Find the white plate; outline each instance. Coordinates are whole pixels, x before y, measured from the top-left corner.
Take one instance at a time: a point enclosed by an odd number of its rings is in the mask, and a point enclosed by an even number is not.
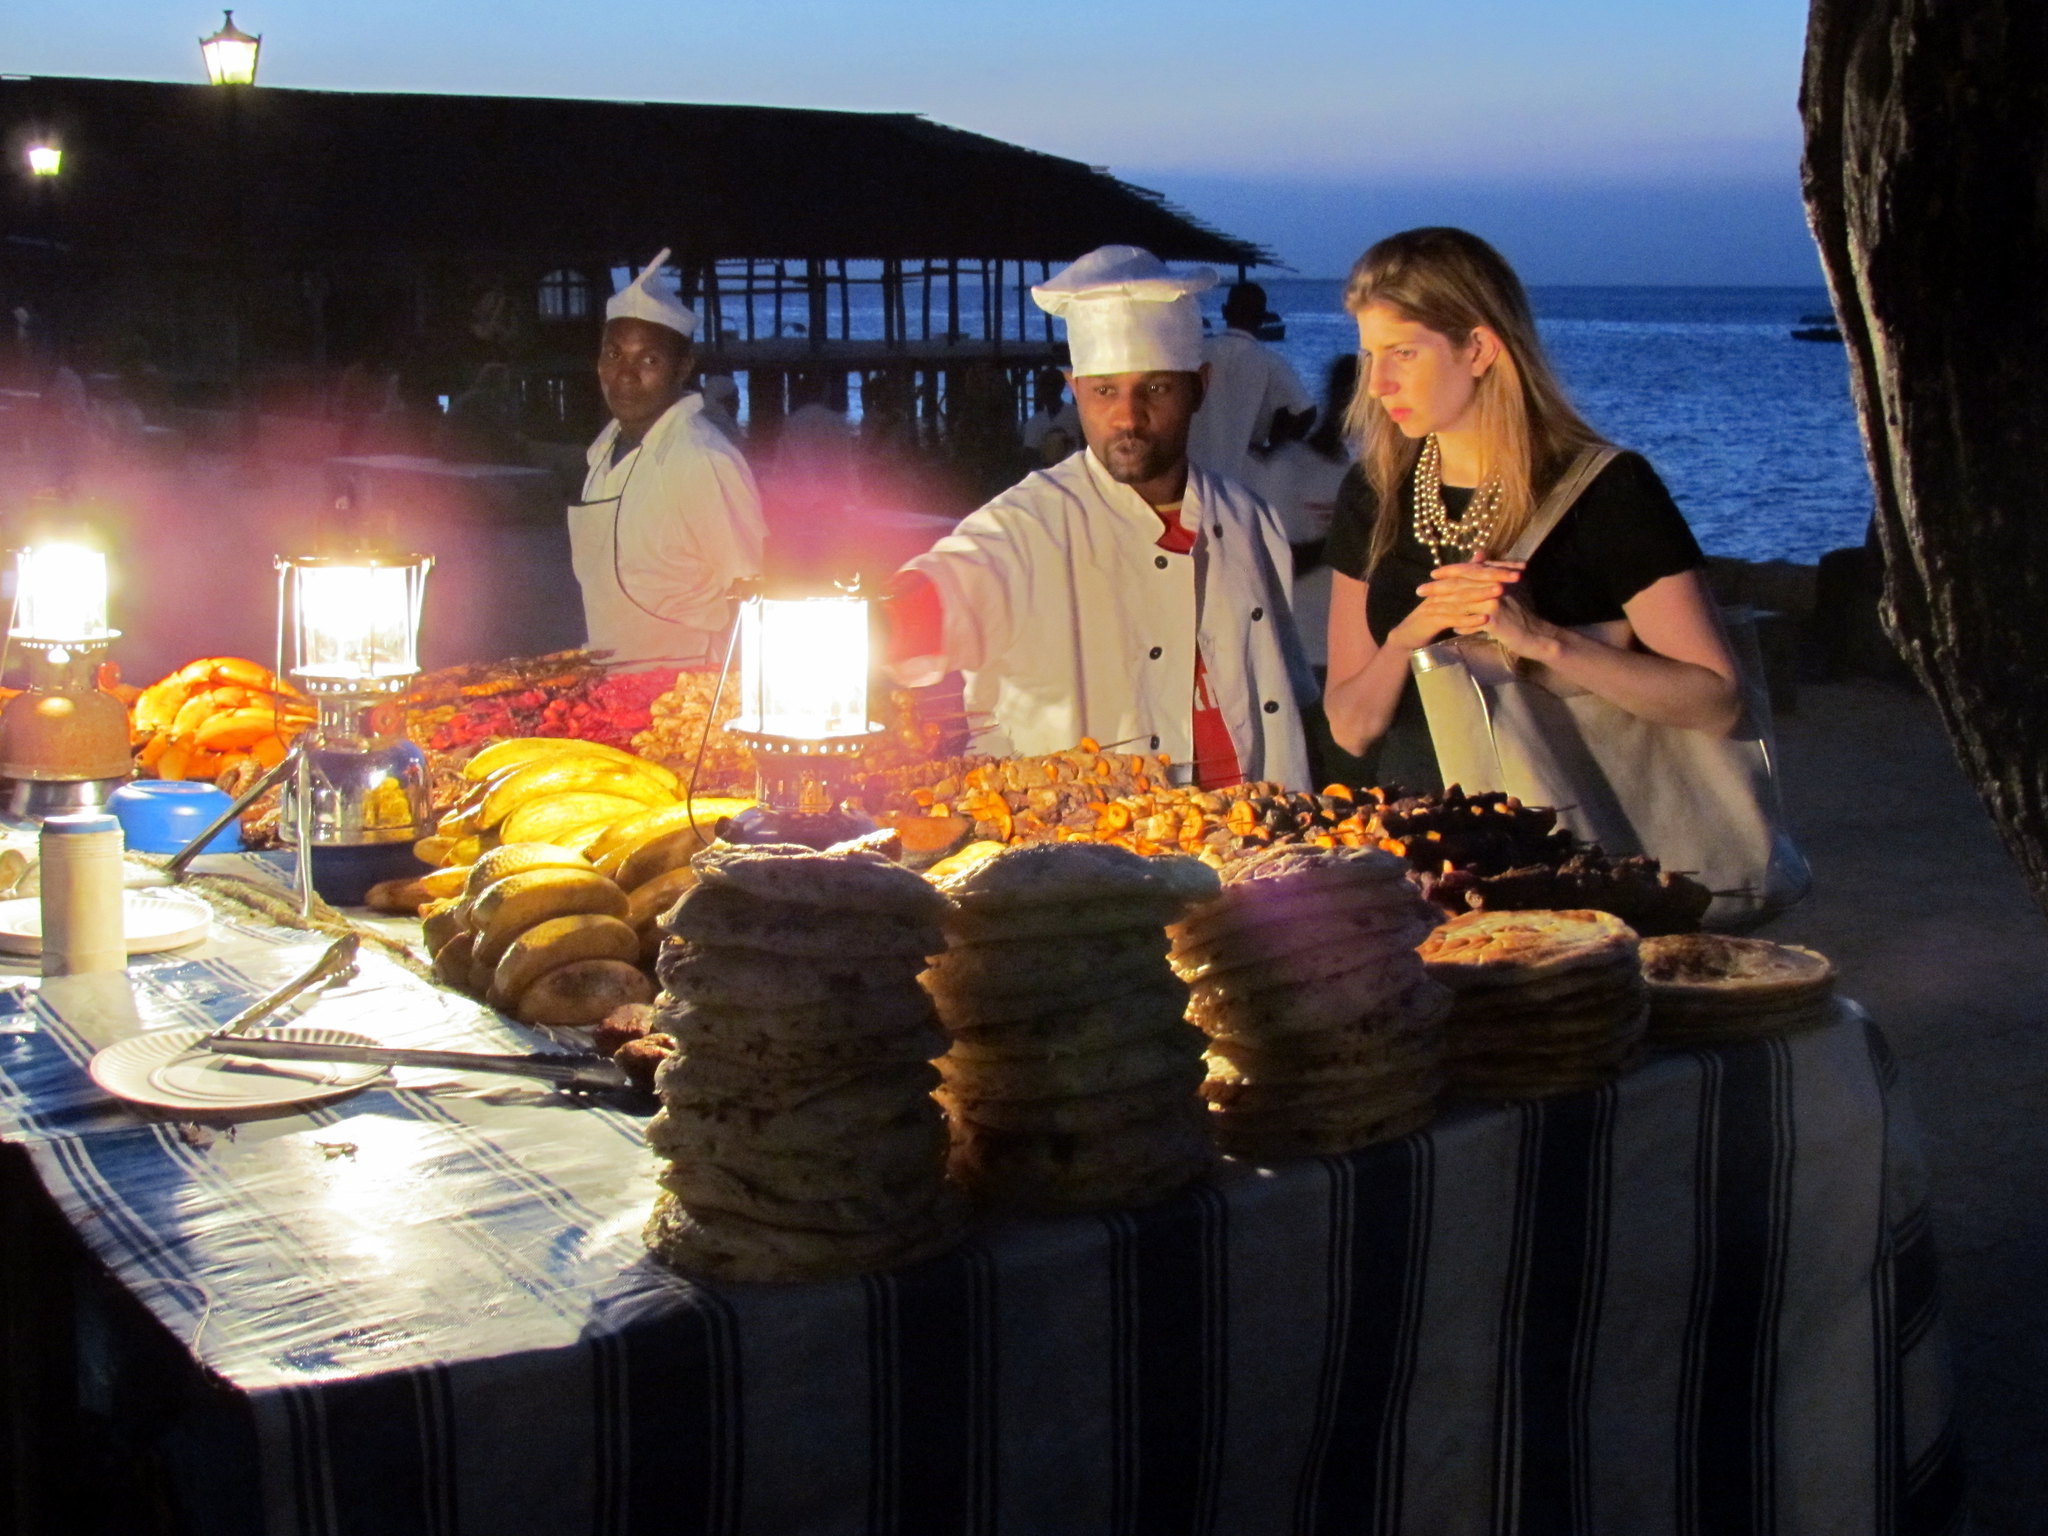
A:
[[[128,890],[124,892],[124,932],[128,954],[150,953],[194,943],[208,936],[213,910],[203,899],[181,892]],[[39,955],[42,951],[42,921],[40,897],[0,901],[0,951],[20,955]]]
[[[287,1108],[351,1093],[385,1076],[386,1068],[375,1065],[238,1058],[197,1047],[197,1042],[211,1031],[193,1028],[151,1030],[98,1051],[88,1065],[93,1080],[108,1093],[144,1106],[183,1111],[241,1111]],[[344,1031],[298,1028],[264,1032],[271,1037],[333,1044],[374,1045],[367,1037]]]

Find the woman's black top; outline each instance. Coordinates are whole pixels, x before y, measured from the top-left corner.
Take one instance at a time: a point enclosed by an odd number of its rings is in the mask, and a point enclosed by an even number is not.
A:
[[[1641,455],[1624,451],[1611,461],[1583,492],[1535,552],[1515,590],[1539,616],[1559,626],[1574,627],[1625,618],[1624,604],[1658,579],[1705,566],[1701,548],[1656,472]],[[1414,472],[1404,485],[1406,506],[1397,541],[1377,569],[1367,572],[1378,501],[1361,465],[1353,465],[1340,486],[1324,558],[1337,571],[1368,584],[1366,618],[1375,644],[1382,644],[1419,601],[1415,589],[1429,579],[1435,563],[1414,530]],[[1411,687],[1404,690],[1392,725],[1369,759],[1380,783],[1398,782],[1413,793],[1440,790],[1419,697]],[[1470,505],[1471,488],[1442,487],[1445,509],[1456,518]]]
[[[1659,579],[1705,565],[1701,548],[1656,472],[1641,455],[1624,451],[1602,470],[1537,549],[1515,591],[1541,617],[1559,626],[1576,627],[1623,618],[1625,603]],[[1369,584],[1367,623],[1377,645],[1417,604],[1416,588],[1429,579],[1434,562],[1416,534],[1413,514],[1414,472],[1404,485],[1407,505],[1397,541],[1377,570],[1367,572],[1377,500],[1362,467],[1354,464],[1340,487],[1326,551],[1327,562],[1337,571]],[[1460,517],[1471,501],[1472,489],[1445,486],[1442,491],[1447,512]]]

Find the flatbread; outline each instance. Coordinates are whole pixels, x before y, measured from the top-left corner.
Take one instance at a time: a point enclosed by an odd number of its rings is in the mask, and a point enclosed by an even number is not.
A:
[[[742,1136],[725,1135],[721,1128],[660,1112],[649,1122],[646,1135],[652,1149],[672,1164],[713,1164],[792,1199],[854,1198],[898,1182],[914,1182],[944,1163],[949,1137],[943,1114],[936,1102],[929,1102],[888,1125],[864,1135],[858,1143],[830,1142],[783,1150],[768,1150]]]
[[[1212,1036],[1225,1036],[1255,1042],[1267,1038],[1347,1029],[1414,992],[1424,979],[1377,960],[1332,976],[1313,986],[1288,985],[1248,993],[1236,988],[1221,988],[1212,982],[1196,983],[1190,990],[1188,1018]]]
[[[1808,948],[1702,932],[1645,939],[1641,947],[1641,967],[1657,998],[1689,1001],[1695,998],[1734,999],[1737,1003],[1767,1000],[1786,993],[1803,995],[1833,984],[1836,969],[1828,958]]]
[[[1246,972],[1282,975],[1301,973],[1318,980],[1329,956],[1348,956],[1361,965],[1376,955],[1421,973],[1421,962],[1413,950],[1436,927],[1436,919],[1410,909],[1368,914],[1334,914],[1279,928],[1251,930],[1217,936],[1200,945],[1177,945],[1172,954],[1173,967],[1185,980],[1194,981]]]
[[[957,872],[931,870],[933,884],[969,912],[982,916],[1011,909],[1141,897],[1172,899],[1187,905],[1214,898],[1221,888],[1216,874],[1199,860],[1178,855],[1144,856],[1110,844],[1070,841],[1012,847]]]
[[[1206,1172],[1216,1157],[1197,1101],[1192,1098],[1155,1119],[1128,1124],[1111,1134],[1095,1135],[1009,1131],[961,1121],[949,1161],[950,1174],[980,1202],[1023,1211],[1049,1214],[1133,1207],[1162,1199]]]
[[[923,957],[945,949],[945,935],[935,923],[885,910],[840,910],[761,898],[731,885],[698,885],[682,893],[660,924],[671,935],[705,945],[743,948],[801,957],[828,958],[867,956]]]
[[[937,1064],[947,1086],[959,1093],[982,1099],[1039,1099],[1073,1097],[1131,1088],[1141,1084],[1177,1085],[1190,1094],[1204,1076],[1201,1060],[1203,1036],[1182,1024],[1178,1036],[1160,1035],[1088,1054],[1029,1059],[962,1059],[949,1054]]]
[[[1635,956],[1639,941],[1633,930],[1610,914],[1588,910],[1483,912],[1460,914],[1436,930],[1420,947],[1431,976],[1456,990],[1518,985],[1579,970],[1614,964],[1618,955]]]
[[[1312,844],[1275,844],[1227,863],[1221,879],[1226,888],[1277,881],[1300,885],[1335,885],[1361,883],[1389,883],[1405,880],[1409,867],[1406,861],[1378,848],[1327,848]]]
[[[691,862],[702,885],[733,888],[761,898],[819,908],[893,914],[924,923],[938,923],[948,909],[947,900],[922,877],[872,850],[823,853],[793,844],[736,845],[720,843],[696,855]]]
[[[660,1193],[642,1235],[652,1255],[686,1274],[715,1281],[784,1283],[827,1280],[904,1265],[935,1255],[956,1244],[965,1232],[964,1211],[943,1200],[927,1219],[911,1227],[876,1233],[792,1232],[730,1212],[691,1212],[672,1193]]]
[[[657,1096],[672,1109],[688,1106],[740,1106],[777,1112],[791,1111],[826,1096],[845,1094],[896,1095],[905,1099],[928,1093],[939,1084],[938,1070],[927,1060],[889,1063],[816,1063],[766,1072],[756,1062],[686,1048],[669,1055],[658,1071],[655,1084]]]
[[[1163,928],[1153,927],[1071,936],[1058,940],[961,943],[931,958],[924,982],[936,996],[964,993],[983,997],[1028,994],[1061,994],[1092,986],[1097,994],[1120,981],[1168,973],[1166,958],[1168,942]]]
[[[1310,1081],[1282,1081],[1258,1083],[1213,1075],[1202,1084],[1201,1097],[1214,1107],[1251,1113],[1297,1110],[1333,1113],[1343,1105],[1374,1119],[1410,1106],[1421,1097],[1433,1098],[1444,1083],[1443,1071],[1434,1057],[1425,1057],[1388,1069],[1364,1069],[1347,1078],[1325,1077]]]
[[[1426,974],[1410,944],[1389,949],[1370,947],[1330,947],[1269,956],[1262,960],[1225,970],[1210,972],[1193,983],[1193,992],[1212,1002],[1228,1002],[1274,991],[1318,988],[1365,968],[1377,970],[1384,979],[1383,985],[1403,989]],[[1429,930],[1418,924],[1411,931],[1418,939]]]
[[[774,1007],[751,1006],[727,1002],[692,1002],[665,995],[655,1006],[652,1027],[683,1042],[705,1039],[739,1042],[755,1039],[796,1047],[813,1043],[834,1044],[844,1041],[910,1034],[919,1036],[936,1027],[937,1018],[931,999],[911,978],[898,985],[849,999]]]
[[[1014,906],[987,911],[957,908],[945,918],[945,932],[957,942],[1063,939],[1068,936],[1137,928],[1164,928],[1187,912],[1187,903],[1178,895],[1144,894],[1098,898],[1067,903]]]
[[[682,1010],[695,1027],[685,1035],[670,1033],[682,1050],[701,1056],[713,1056],[769,1074],[833,1066],[862,1067],[929,1061],[945,1053],[951,1042],[933,1021],[871,1034],[847,1034],[794,1041],[782,1036],[754,1032],[713,1011]]]
[[[1099,1093],[1035,1099],[989,1099],[943,1087],[934,1094],[951,1120],[1000,1131],[1024,1132],[1044,1136],[1058,1134],[1105,1135],[1184,1111],[1195,1095],[1184,1081],[1162,1080]]]
[[[1161,956],[1136,958],[1127,970],[1105,974],[1057,992],[982,993],[931,986],[931,995],[947,1031],[967,1036],[978,1030],[997,1031],[1024,1021],[1074,1016],[1100,1005],[1111,1005],[1122,999],[1157,998],[1169,992],[1180,999],[1180,1012],[1186,1012],[1188,991]]]
[[[709,1100],[692,1095],[663,1098],[666,1120],[664,1149],[670,1156],[693,1155],[740,1162],[753,1150],[770,1155],[800,1153],[846,1141],[883,1136],[908,1123],[939,1116],[924,1084],[933,1081],[929,1065],[919,1064],[913,1069],[884,1069],[870,1077],[848,1082],[836,1090],[815,1093],[789,1106],[760,1106],[737,1100]]]
[[[745,1176],[721,1164],[699,1159],[668,1164],[656,1181],[694,1215],[716,1212],[734,1214],[784,1230],[835,1233],[881,1233],[910,1230],[927,1221],[946,1193],[943,1156],[933,1156],[917,1178],[875,1183],[871,1188],[856,1193],[822,1197],[792,1194],[774,1187],[772,1179]]]
[[[1211,1041],[1206,1056],[1211,1080],[1266,1084],[1347,1081],[1378,1076],[1396,1076],[1419,1065],[1433,1067],[1442,1059],[1446,1045],[1440,1028],[1426,1023],[1399,1034],[1385,1033],[1359,1044],[1332,1049],[1285,1050],[1248,1048],[1234,1043]]]
[[[801,960],[751,949],[705,946],[682,939],[666,943],[656,963],[657,974],[670,996],[678,1001],[739,1008],[783,1009],[832,1004],[851,1007],[872,1003],[896,1006],[924,964],[920,956],[864,957]]]
[[[1287,883],[1273,882],[1264,885],[1228,888],[1225,898],[1197,909],[1170,929],[1175,955],[1196,956],[1255,945],[1276,953],[1305,930],[1340,942],[1353,935],[1379,933],[1422,920],[1434,927],[1444,921],[1441,910],[1424,901],[1406,883],[1330,891],[1303,891]]]

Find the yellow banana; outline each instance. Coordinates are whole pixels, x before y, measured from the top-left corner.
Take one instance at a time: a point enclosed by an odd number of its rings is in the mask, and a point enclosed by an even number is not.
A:
[[[699,797],[691,802],[648,808],[614,825],[590,851],[601,870],[610,856],[618,854],[611,867],[615,868],[634,847],[674,828],[690,825],[693,818],[707,843],[715,837],[718,821],[753,806],[753,800],[718,797]]]
[[[591,959],[572,962],[549,971],[527,987],[514,1012],[523,1023],[572,1027],[599,1023],[616,1008],[626,1004],[651,1002],[655,992],[654,982],[635,966],[617,959]]]
[[[575,961],[597,959],[636,960],[640,938],[625,921],[600,914],[577,914],[544,920],[519,935],[497,962],[487,999],[494,1007],[514,1007],[530,985],[547,972]]]
[[[466,889],[470,867],[458,866],[443,866],[419,878],[419,882],[429,897],[437,901],[444,899],[460,897]]]
[[[628,892],[629,907],[625,920],[637,930],[643,930],[652,925],[673,906],[678,898],[697,883],[695,871],[689,864],[683,864],[653,877]]]
[[[588,861],[569,848],[543,842],[508,842],[483,854],[469,872],[464,892],[473,897],[501,878],[531,870],[549,868],[590,869]]]
[[[659,875],[687,865],[693,856],[708,844],[694,829],[685,826],[659,835],[635,848],[619,865],[616,877],[622,887],[630,892]]]
[[[466,930],[461,930],[449,937],[434,953],[434,969],[437,979],[447,986],[458,989],[467,989],[475,935]]]
[[[470,759],[463,769],[464,777],[473,781],[485,779],[504,769],[523,766],[557,756],[577,756],[603,760],[645,774],[672,791],[680,787],[676,775],[667,768],[610,745],[567,738],[517,738],[497,743],[485,748]]]
[[[497,827],[521,807],[533,801],[571,793],[600,793],[635,801],[642,806],[663,806],[674,802],[674,793],[644,774],[586,757],[564,755],[528,764],[499,780],[484,800],[476,821],[480,831]]]
[[[615,883],[591,870],[550,868],[531,870],[501,878],[470,899],[469,925],[478,935],[473,962],[493,967],[520,934],[545,919],[593,912],[622,919],[629,907],[626,895]]]
[[[543,842],[576,849],[578,843],[566,834],[574,830],[608,827],[642,808],[641,802],[623,796],[591,791],[572,791],[531,799],[516,809],[498,826],[505,844]],[[593,839],[597,834],[594,829],[588,836]]]

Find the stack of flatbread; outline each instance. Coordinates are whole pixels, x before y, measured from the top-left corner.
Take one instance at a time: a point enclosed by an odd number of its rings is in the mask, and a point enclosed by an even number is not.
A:
[[[826,853],[785,845],[718,847],[696,856],[699,882],[669,910],[657,969],[665,988],[654,1025],[679,1043],[655,1077],[663,1109],[649,1125],[648,1140],[668,1162],[644,1237],[655,1254],[686,1273],[724,1280],[792,1281],[828,1278],[905,1263],[945,1248],[962,1232],[966,1204],[944,1179],[947,1128],[930,1091],[940,1080],[930,1061],[946,1047],[917,973],[945,941],[936,923],[949,903],[919,876],[872,852]]]
[[[1472,1099],[1527,1099],[1597,1088],[1633,1067],[1643,1053],[1648,1000],[1638,961],[1638,936],[1610,914],[1590,910],[1470,912],[1453,919],[1429,937],[1419,951],[1431,976],[1456,994],[1447,1025],[1447,1072],[1452,1093]]]
[[[1192,903],[1216,895],[1217,877],[1205,864],[1183,857],[1147,858],[1110,845],[1070,842],[1018,847],[941,864],[926,873],[956,904],[944,920],[949,945],[923,977],[953,1044],[939,1065],[946,1081],[939,1095],[952,1124],[951,1172],[977,1199],[989,1205],[1047,1213],[1128,1207],[1163,1198],[1203,1172],[1214,1160],[1196,1088],[1203,1079],[1201,1034],[1184,1021],[1188,993],[1167,963],[1166,927]]]
[[[1190,1017],[1211,1037],[1203,1092],[1218,1145],[1231,1154],[1266,1159],[1341,1152],[1407,1134],[1432,1118],[1441,1089],[1442,1022],[1449,995],[1428,980],[1415,947],[1441,919],[1407,879],[1405,862],[1379,850],[1281,845],[1225,868],[1222,895],[1172,928],[1172,963],[1192,987]]]
[[[1678,1048],[1743,1040],[1818,1027],[1831,1017],[1835,967],[1826,957],[1810,949],[1762,940],[1703,933],[1645,939],[1641,948],[1642,969],[1650,991],[1649,1041],[1653,1048]]]

